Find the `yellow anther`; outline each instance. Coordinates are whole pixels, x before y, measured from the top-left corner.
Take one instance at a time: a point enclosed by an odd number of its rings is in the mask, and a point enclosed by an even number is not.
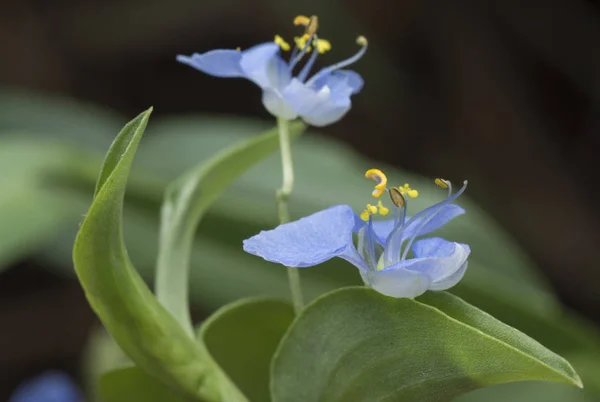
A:
[[[387,178],[385,174],[381,170],[377,169],[369,169],[365,174],[366,178],[376,181],[375,190],[373,190],[372,195],[373,197],[378,198],[384,193],[387,185]]]
[[[377,214],[378,210],[379,209],[375,206],[370,204],[367,204],[365,209],[363,211],[360,216],[362,220],[367,221],[368,221],[371,215]]]
[[[311,37],[304,35],[301,37],[295,37],[294,40],[296,44],[297,48],[302,50],[306,46],[307,40]],[[307,53],[311,51],[312,50],[311,46],[308,46],[306,50]]]
[[[318,17],[314,15],[309,19],[309,23],[306,26],[305,34],[310,36],[315,35],[318,29]]]
[[[280,35],[276,35],[273,42],[280,46],[280,48],[284,51],[288,51],[290,50],[290,46]]]
[[[447,180],[439,178],[436,178],[435,180],[435,184],[444,189],[448,189],[449,187],[449,183]]]
[[[310,24],[311,18],[301,15],[295,17],[293,23],[297,26],[301,25],[306,27],[307,26]]]
[[[241,47],[236,47],[236,50],[239,51],[241,50]]]
[[[402,186],[398,187],[398,188],[402,195],[407,195],[411,198],[415,198],[419,195],[418,191],[411,188],[410,187],[408,183],[405,183],[404,186]]]
[[[362,36],[357,37],[356,42],[358,45],[362,46],[366,46],[368,45],[368,41],[365,36],[360,35]]]
[[[294,25],[299,26],[305,26],[305,33],[308,37],[317,33],[318,27],[318,17],[315,15],[311,16],[310,18],[302,15],[300,15],[294,18]]]
[[[404,197],[401,192],[398,188],[390,188],[389,191],[390,197],[395,206],[399,208],[403,208],[405,206],[406,202]]]
[[[383,205],[381,200],[379,200],[377,206],[379,210],[379,214],[383,216],[387,215],[389,213],[389,209],[387,208]]]
[[[331,45],[329,41],[324,39],[319,39],[313,42],[313,43],[316,47],[319,53],[322,54],[330,50],[331,50]]]

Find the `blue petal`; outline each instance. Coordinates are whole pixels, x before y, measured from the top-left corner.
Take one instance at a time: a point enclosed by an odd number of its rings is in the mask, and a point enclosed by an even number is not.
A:
[[[342,119],[349,110],[351,106],[349,102],[348,102],[347,106],[338,106],[330,102],[324,104],[314,112],[307,114],[301,115],[304,121],[309,124],[316,127],[323,127],[334,123]]]
[[[272,89],[263,89],[262,101],[264,106],[267,110],[270,113],[274,116],[282,118],[287,120],[291,120],[295,119],[298,115],[292,106],[281,96],[280,92]]]
[[[414,219],[408,219],[402,234],[402,238],[406,238],[423,236],[443,226],[456,217],[465,213],[464,208],[454,204],[447,204],[440,207],[441,208],[437,214],[423,226],[421,227],[422,223],[430,217],[427,215]]]
[[[194,53],[191,57],[180,55],[177,56],[177,61],[186,64],[199,70],[207,74],[219,77],[224,77],[228,78],[233,77],[244,77],[245,75],[240,66],[240,62],[242,57],[242,52],[235,50],[220,50],[213,50],[202,54]]]
[[[264,89],[267,88],[279,90],[288,84],[291,78],[291,74],[286,63],[279,57],[279,45],[272,42],[268,42],[253,47],[243,52],[241,57],[240,66],[245,76]]]
[[[372,271],[362,276],[367,278],[366,282],[370,287],[383,294],[391,297],[400,298],[414,298],[424,293],[431,286],[431,278],[427,275],[421,272],[409,270],[393,265],[380,271]]]
[[[325,85],[329,87],[333,93],[341,93],[348,94],[347,96],[360,92],[364,84],[362,77],[356,72],[349,70],[337,70],[331,73],[323,75],[316,80],[313,86],[315,90],[319,90]]]
[[[416,258],[439,257],[447,257],[452,255],[455,251],[456,247],[456,243],[450,242],[438,237],[433,238],[429,238],[420,240],[415,242],[412,247],[413,253]]]
[[[442,283],[459,271],[465,263],[470,253],[470,247],[465,244],[450,242],[440,238],[430,238],[417,241],[413,245],[413,251],[415,258],[398,263],[406,269],[426,273],[432,280],[432,284],[437,284]]]
[[[351,106],[349,95],[341,98],[333,98],[331,91],[328,87],[324,87],[317,92],[294,77],[283,91],[283,96],[306,122],[312,125],[320,127],[328,125],[337,121],[347,113]]]
[[[347,83],[352,89],[352,94],[356,94],[361,91],[364,84],[362,77],[357,73],[353,71],[349,70],[337,70],[331,75],[339,76],[341,75],[346,76]]]
[[[385,245],[386,240],[389,235],[394,227],[394,219],[388,219],[386,220],[381,220],[373,221],[373,228],[376,239],[379,244]]]
[[[10,398],[8,402],[81,402],[83,399],[77,387],[68,375],[61,372],[47,372],[31,380],[25,382],[18,387]]]
[[[307,267],[316,265],[335,257],[344,258],[362,270],[368,270],[368,267],[357,252],[352,240],[352,233],[355,223],[355,214],[348,205],[339,205],[316,213],[293,222],[281,225],[271,231],[263,231],[243,242],[243,247],[246,252],[262,257],[266,260],[292,267]]]
[[[420,224],[418,223],[423,221],[423,218],[418,218],[413,224],[411,218],[408,217],[403,230],[400,239],[406,239],[410,237],[418,230],[418,236],[423,236],[440,228],[454,218],[465,213],[465,210],[460,206],[453,204],[448,204],[441,207],[441,210],[434,218],[419,229]],[[386,240],[394,228],[394,221],[392,218],[387,220],[381,220],[373,221],[373,227],[377,241],[381,244],[385,245]]]
[[[463,277],[466,271],[468,265],[468,261],[464,261],[466,262],[455,272],[449,276],[443,279],[439,280],[435,282],[430,286],[430,290],[438,291],[441,290],[445,290],[450,288],[458,284]]]

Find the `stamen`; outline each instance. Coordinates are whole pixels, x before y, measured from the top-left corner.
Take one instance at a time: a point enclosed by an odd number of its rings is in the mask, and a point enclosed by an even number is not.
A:
[[[435,184],[444,189],[447,189],[448,191],[448,195],[449,197],[452,193],[452,185],[450,181],[445,179],[437,178],[434,180]]]
[[[305,81],[310,71],[316,60],[319,53],[318,51],[314,51],[309,60],[305,65],[300,72],[297,77],[301,82]],[[315,34],[313,43],[317,43],[318,45],[319,40]],[[308,50],[309,52],[310,50],[310,46],[309,46]]]
[[[310,18],[302,15],[299,15],[295,17],[293,21],[294,25],[299,26],[308,26],[311,20]]]
[[[318,18],[316,15],[312,15],[306,27],[305,35],[312,36],[316,34],[318,29]]]
[[[294,40],[298,48],[303,49],[306,45],[308,41],[309,37],[305,35],[304,35],[300,37],[294,37]],[[312,48],[310,45],[309,45],[307,49],[307,53],[311,52]]]
[[[307,39],[303,47],[302,46],[302,51],[296,56],[291,61],[288,67],[288,71],[289,69],[290,73],[297,64],[304,56],[308,51],[310,42],[311,41]]]
[[[384,193],[386,188],[387,182],[387,178],[385,174],[381,170],[377,169],[369,169],[365,174],[365,178],[376,181],[378,185],[375,185],[375,190],[373,190],[372,195],[373,197],[378,198]],[[313,80],[311,79],[309,82]]]
[[[457,193],[453,195],[450,192],[448,197],[443,201],[431,207],[427,208],[414,216],[411,220],[417,222],[416,218],[417,219],[424,217],[423,221],[418,225],[416,230],[414,230],[414,235],[409,239],[405,248],[403,252],[400,260],[405,260],[407,256],[411,246],[421,230],[441,211],[443,207],[453,201],[461,195],[466,189],[468,182],[465,180],[461,189]],[[447,185],[450,190],[451,188],[451,184],[448,180],[444,181]],[[428,217],[427,212],[432,211]]]
[[[372,227],[372,222],[370,219],[366,219],[369,221],[367,225],[359,230],[357,238],[358,236],[357,250],[360,256],[364,259],[371,270],[375,270],[377,264],[375,252],[374,235]]]
[[[444,189],[448,189],[451,185],[452,184],[448,181],[444,179],[440,178],[436,178],[434,182],[435,182],[435,184]]]
[[[327,51],[331,50],[331,43],[327,40],[322,39],[318,39],[314,41],[313,42],[313,43],[316,47],[319,53],[322,54],[326,53]]]
[[[381,200],[379,200],[378,203],[377,207],[379,210],[379,214],[383,216],[387,215],[389,213],[389,209],[384,206]]]
[[[375,206],[370,204],[367,204],[365,209],[363,211],[360,216],[362,220],[367,221],[368,221],[371,215],[377,214],[379,208]]]
[[[317,33],[318,27],[318,17],[315,15],[311,16],[310,18],[302,15],[298,15],[300,16],[295,17],[293,23],[297,26],[305,26],[305,33],[308,37]]]
[[[341,62],[335,64],[331,66],[325,68],[321,70],[310,79],[307,83],[308,87],[312,84],[322,76],[343,68],[356,62],[363,56],[366,51],[368,46],[368,42],[364,36],[359,36],[356,41],[362,48],[353,56]]]
[[[280,35],[275,35],[274,42],[275,43],[280,46],[280,48],[284,51],[289,51],[291,47],[290,46]]]
[[[405,204],[406,206],[406,201],[400,190],[397,188],[390,188],[389,191],[390,197],[395,206],[399,208],[404,208]]]
[[[419,194],[417,190],[410,188],[409,184],[405,182],[404,186],[402,186],[398,187],[398,189],[402,194],[403,195],[407,195],[411,198],[415,198],[418,197]]]
[[[453,195],[449,195],[446,199],[427,208],[421,211],[411,218],[408,224],[404,225],[405,215],[403,218],[403,224],[395,226],[393,230],[388,236],[385,246],[384,259],[387,263],[397,262],[405,259],[416,236],[422,229],[427,224],[442,210],[444,206],[452,202],[457,198],[465,191],[467,182],[465,180],[463,188]],[[415,230],[410,230],[415,234],[411,239],[402,238],[403,232],[414,225],[417,225]],[[402,253],[403,244],[406,240],[410,241]],[[406,215],[406,209],[403,207],[402,212]],[[392,193],[392,189],[390,189],[390,194]]]

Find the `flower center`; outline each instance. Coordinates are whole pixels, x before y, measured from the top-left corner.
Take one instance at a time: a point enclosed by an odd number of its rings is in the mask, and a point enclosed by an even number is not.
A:
[[[385,215],[389,214],[389,209],[384,206],[381,200],[378,200],[377,207],[369,203],[360,215],[360,217],[363,221],[367,222],[367,226],[362,229],[359,233],[359,242],[358,249],[361,254],[373,269],[380,270],[389,265],[389,259],[385,256],[390,253],[379,244],[379,242],[385,242],[387,239],[377,239],[373,224],[372,215],[378,214]],[[387,187],[388,180],[386,175],[379,169],[370,169],[365,172],[365,177],[376,182],[375,187],[371,195],[375,198],[380,198],[387,190],[394,205],[393,233],[404,226],[406,219],[406,197],[415,198],[418,196],[418,191],[410,187],[408,183],[398,187]],[[400,256],[400,250],[397,251],[398,257]]]
[[[294,38],[295,46],[290,57],[288,68],[290,73],[308,52],[310,54],[314,47],[316,49],[297,76],[300,81],[305,82],[319,54],[325,53],[333,48],[328,40],[318,38],[317,33],[319,25],[317,16],[308,17],[300,15],[294,19],[294,25],[305,27],[304,35]],[[315,84],[316,80],[324,76],[349,65],[360,59],[365,52],[368,44],[366,38],[359,36],[356,42],[362,47],[355,55],[341,62],[323,69],[306,82],[307,86]],[[274,43],[278,44],[283,51],[289,51],[292,47],[280,35],[276,35],[274,39]]]

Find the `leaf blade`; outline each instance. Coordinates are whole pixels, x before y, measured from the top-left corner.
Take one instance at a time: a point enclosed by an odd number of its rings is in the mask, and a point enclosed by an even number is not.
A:
[[[580,380],[567,362],[537,343],[536,358],[545,353],[563,361],[565,365],[548,370],[545,364],[522,353],[481,331],[481,325],[474,327],[458,321],[437,308],[422,301],[388,298],[366,288],[345,288],[328,294],[311,303],[289,330],[276,353],[273,363],[271,389],[274,402],[290,402],[312,400],[329,401],[393,401],[398,400],[447,401],[463,393],[492,384],[526,380],[545,380],[580,385]],[[443,304],[455,296],[447,295],[431,303]],[[306,357],[309,351],[319,358],[312,362]],[[490,316],[479,315],[481,320],[496,321]],[[474,307],[469,307],[469,314],[479,314]],[[522,340],[527,337],[511,328]],[[561,367],[568,367],[569,371],[561,372]],[[499,322],[495,327],[508,327]]]
[[[220,401],[222,394],[221,384],[228,382],[206,352],[195,343],[156,299],[130,261],[123,241],[122,224],[123,202],[127,180],[136,150],[151,113],[151,108],[125,126],[111,147],[105,160],[96,188],[94,200],[78,232],[73,251],[73,259],[76,272],[90,304],[108,331],[127,355],[140,367],[166,384],[185,393],[191,397],[205,399],[209,401]],[[232,401],[245,401],[232,385],[228,390]]]
[[[211,355],[219,365],[251,401],[270,401],[269,390],[269,369],[271,360],[280,341],[296,316],[290,303],[286,301],[267,297],[256,297],[237,301],[226,306],[216,312],[202,324],[198,333],[199,339],[205,346]]]

